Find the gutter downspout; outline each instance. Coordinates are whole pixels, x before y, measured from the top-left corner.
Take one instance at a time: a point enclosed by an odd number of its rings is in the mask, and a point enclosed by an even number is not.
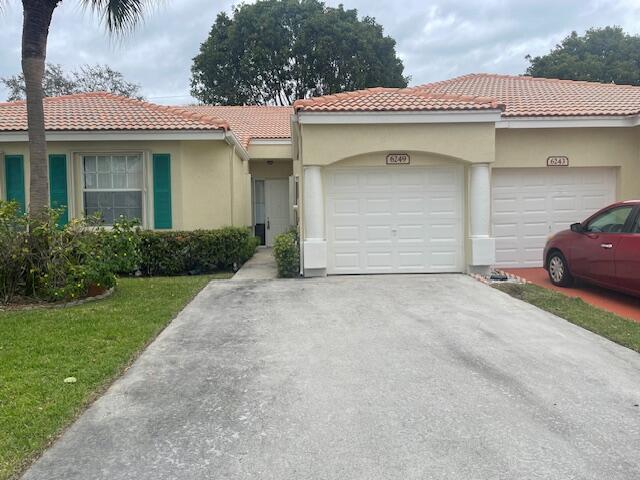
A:
[[[298,122],[299,118],[297,112],[292,115],[291,123],[292,125],[292,138],[295,125],[296,139],[296,151],[295,160],[300,161],[300,169],[298,182],[299,186],[298,199],[298,213],[297,211],[298,222],[300,270],[299,272],[300,276],[304,276],[304,221],[303,217],[304,207],[304,168],[302,156],[302,130],[303,126]]]

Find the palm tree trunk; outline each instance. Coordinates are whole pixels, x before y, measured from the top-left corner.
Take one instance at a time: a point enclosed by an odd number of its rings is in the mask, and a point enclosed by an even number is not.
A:
[[[29,212],[37,216],[42,213],[49,203],[49,195],[47,153],[43,101],[43,87],[42,83],[45,66],[47,39],[53,12],[60,0],[23,0],[23,8],[24,14],[22,44],[22,67],[25,80],[28,124],[30,178]]]

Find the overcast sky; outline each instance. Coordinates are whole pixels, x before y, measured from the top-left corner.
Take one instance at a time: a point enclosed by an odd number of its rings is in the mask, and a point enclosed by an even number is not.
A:
[[[525,54],[539,55],[546,52],[573,30],[581,32],[592,26],[620,25],[629,33],[640,34],[640,0],[342,0],[328,0],[327,4],[334,6],[342,2],[346,8],[356,8],[361,16],[373,16],[383,25],[386,33],[396,39],[398,53],[404,62],[406,74],[412,77],[413,85],[473,72],[521,74],[526,68]],[[124,73],[127,79],[142,84],[143,94],[151,101],[168,104],[190,103],[189,86],[191,60],[206,37],[217,13],[222,10],[230,11],[234,2],[226,0],[164,0],[164,5],[149,14],[146,21],[133,33],[122,39],[109,38],[95,16],[80,9],[80,0],[65,0],[55,12],[48,47],[48,61],[61,64],[69,69],[85,64],[105,63]],[[0,15],[0,77],[12,75],[20,70],[21,4],[20,0],[8,0],[8,6]],[[0,100],[4,100],[8,93],[0,87]]]

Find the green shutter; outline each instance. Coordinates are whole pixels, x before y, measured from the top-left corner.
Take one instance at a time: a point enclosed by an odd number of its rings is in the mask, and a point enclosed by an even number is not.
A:
[[[171,178],[170,165],[171,163],[169,154],[153,154],[153,175],[154,229],[172,229],[172,224],[171,184]]]
[[[19,203],[23,213],[26,209],[25,196],[24,160],[23,155],[5,155],[5,171],[6,193],[6,199],[9,201],[15,201]]]
[[[50,194],[50,203],[52,208],[64,208],[64,212],[58,222],[60,226],[65,225],[68,221],[68,201],[67,178],[67,162],[66,155],[49,155],[49,172]]]

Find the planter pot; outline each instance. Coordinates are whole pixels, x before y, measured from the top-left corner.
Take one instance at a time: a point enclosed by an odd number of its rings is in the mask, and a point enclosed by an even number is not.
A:
[[[87,294],[87,297],[95,297],[103,294],[108,290],[104,286],[100,286],[93,284],[89,286]]]

